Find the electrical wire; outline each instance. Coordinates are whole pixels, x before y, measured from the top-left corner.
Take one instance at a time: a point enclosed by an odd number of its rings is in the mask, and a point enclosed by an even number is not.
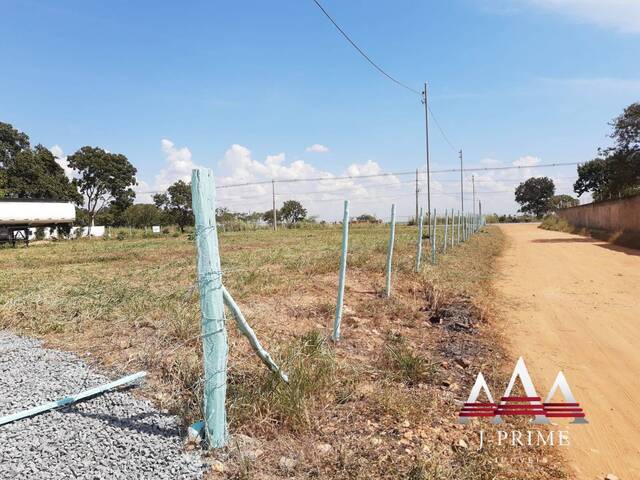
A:
[[[388,172],[376,174],[333,176],[317,177],[290,179],[267,180],[234,184],[220,185],[216,186],[216,190],[223,189],[263,185],[274,183],[279,184],[309,182],[352,180],[370,178],[377,178],[393,176],[400,176],[415,175],[415,170],[408,171]],[[530,165],[526,165],[495,167],[470,167],[461,169],[464,172],[495,171],[530,169],[581,165],[580,162],[557,162],[553,163]],[[459,168],[450,169],[430,170],[430,174],[437,174],[454,173],[461,172]],[[139,191],[138,194],[146,194],[163,193],[164,191],[155,190],[151,191]],[[419,174],[423,175],[425,170],[419,169]],[[569,179],[575,177],[565,177]]]
[[[372,60],[351,38],[340,26],[335,20],[321,4],[318,0],[313,0],[316,5],[342,35],[359,53],[363,58],[384,76],[393,82],[407,90],[416,94],[421,95],[420,91],[414,89],[393,77]]]
[[[430,105],[427,104],[428,111],[436,126],[439,131],[446,142],[453,151],[457,153],[459,151],[458,150],[449,139],[444,130],[435,116],[430,106]]]

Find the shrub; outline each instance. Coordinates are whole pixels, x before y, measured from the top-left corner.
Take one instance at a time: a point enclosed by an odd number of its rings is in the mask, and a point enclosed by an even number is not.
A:
[[[548,230],[559,231],[564,232],[571,233],[575,232],[575,228],[568,222],[564,219],[557,216],[553,214],[546,216],[541,223],[540,228]]]

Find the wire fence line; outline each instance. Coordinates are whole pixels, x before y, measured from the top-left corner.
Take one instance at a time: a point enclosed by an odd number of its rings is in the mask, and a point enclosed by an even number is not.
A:
[[[244,318],[240,310],[223,283],[224,270],[219,253],[214,181],[213,172],[208,169],[195,169],[192,176],[192,194],[196,228],[194,237],[196,241],[197,265],[196,281],[200,294],[200,301],[202,334],[192,337],[174,348],[178,349],[194,341],[202,342],[204,377],[199,385],[203,391],[203,413],[204,421],[194,425],[193,429],[202,432],[211,447],[222,448],[227,444],[228,436],[225,401],[226,397],[227,371],[229,349],[226,329],[225,306],[232,311],[239,329],[248,339],[255,352],[271,370],[279,375],[282,381],[288,383],[288,377],[273,361],[267,351],[263,349],[254,332]],[[466,241],[483,227],[484,219],[480,214],[457,214],[447,212],[439,218],[435,209],[426,216],[429,220],[427,240],[430,244],[431,264],[435,265],[439,255],[447,254],[448,239],[451,238],[450,252],[458,244]],[[345,290],[345,286],[348,282],[349,224],[349,200],[344,202],[341,251],[338,275],[338,288],[332,338],[336,345],[342,336],[340,330]],[[394,258],[394,249],[396,237],[396,205],[391,203],[391,212],[385,269],[385,281],[384,298],[392,297]],[[417,227],[415,271],[419,274],[421,270],[420,257],[424,239],[423,224],[424,217],[421,211],[415,226]],[[443,229],[444,234],[440,236],[438,232]],[[325,249],[334,253],[336,249]]]

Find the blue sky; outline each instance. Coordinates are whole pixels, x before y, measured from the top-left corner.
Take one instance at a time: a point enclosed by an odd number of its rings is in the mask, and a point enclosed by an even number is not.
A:
[[[0,119],[28,133],[33,141],[53,148],[62,159],[87,143],[125,154],[138,169],[139,192],[155,191],[186,175],[195,164],[214,168],[221,184],[247,181],[411,170],[424,165],[423,111],[419,98],[388,81],[367,65],[336,31],[310,0],[254,1],[129,2],[2,0],[3,40],[0,44],[3,72],[0,76]],[[640,100],[640,3],[634,0],[465,0],[435,1],[324,0],[323,4],[368,54],[395,76],[418,90],[428,80],[433,112],[455,146],[464,149],[467,166],[483,166],[585,161],[595,156],[597,147],[607,145],[608,122],[631,102]],[[340,218],[341,198],[352,198],[354,214],[371,211],[385,217],[391,202],[397,202],[402,217],[413,214],[411,176],[362,181],[280,184],[278,199],[298,198],[322,218]],[[530,175],[545,174],[556,178],[560,192],[569,194],[576,167],[475,174],[485,211],[509,212],[517,210],[510,192],[517,181]],[[220,202],[238,210],[270,208],[270,188],[257,186],[221,191]],[[439,209],[459,207],[457,175],[434,175],[433,205]],[[433,169],[457,167],[457,157],[432,124],[431,139]],[[325,146],[328,151],[306,151],[314,144]]]

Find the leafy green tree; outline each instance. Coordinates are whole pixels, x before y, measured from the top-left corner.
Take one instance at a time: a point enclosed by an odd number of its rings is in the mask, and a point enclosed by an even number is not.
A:
[[[91,220],[90,228],[95,222],[96,215],[106,207],[113,204],[124,204],[132,202],[135,197],[135,193],[132,188],[136,183],[135,175],[137,171],[124,155],[120,154],[109,153],[98,147],[85,146],[72,155],[68,157],[68,165],[79,173],[80,177],[73,181],[86,200],[86,207]]]
[[[594,200],[599,200],[608,195],[608,173],[607,160],[598,158],[577,166],[578,177],[573,187],[575,192],[579,197],[585,193],[591,192]]]
[[[10,197],[19,198],[54,199],[74,202],[79,205],[82,201],[82,197],[78,192],[75,186],[70,182],[61,166],[57,163],[52,153],[40,144],[33,149],[27,148],[21,150],[12,158],[7,163],[5,187],[5,195]]]
[[[6,169],[19,152],[30,148],[29,138],[25,133],[20,132],[8,123],[0,122],[0,169]]]
[[[136,228],[143,228],[145,227],[159,224],[162,213],[160,209],[155,204],[133,204],[125,209],[122,215],[122,217],[125,223]]]
[[[519,185],[515,191],[515,200],[521,205],[520,212],[525,213],[531,213],[537,217],[541,217],[551,209],[551,200],[555,192],[555,186],[552,180],[547,177],[532,177]]]
[[[621,115],[612,121],[613,131],[611,136],[616,142],[617,148],[625,150],[638,150],[640,147],[640,102],[632,104],[626,108]]]
[[[306,218],[307,214],[307,210],[303,207],[301,203],[295,200],[288,200],[284,202],[283,207],[279,211],[279,218],[288,223],[293,224],[302,221]]]
[[[264,212],[261,217],[264,222],[272,224],[273,220],[273,208],[269,210]],[[277,220],[281,220],[278,210],[276,210],[277,218]]]
[[[579,196],[590,191],[595,202],[599,201],[631,195],[640,194],[640,103],[634,103],[625,109],[621,115],[614,119],[611,124],[613,131],[610,136],[615,140],[615,146],[607,149],[599,149],[599,157],[578,166],[578,179],[574,185],[574,190]]]
[[[4,196],[8,195],[7,188],[8,175],[7,170],[20,151],[30,148],[29,137],[25,134],[17,130],[9,123],[0,122],[0,199]]]
[[[367,223],[380,223],[379,219],[373,215],[369,214],[363,214],[356,217],[356,221],[358,222]]]
[[[11,124],[0,122],[0,197],[4,196],[18,198],[44,198],[71,201],[76,203],[81,202],[82,198],[78,193],[76,188],[72,185],[50,151],[41,145],[31,148],[28,135],[14,128]]]
[[[551,200],[550,205],[552,210],[555,210],[572,207],[580,205],[580,200],[568,195],[562,194],[560,195],[554,195]]]
[[[156,194],[153,198],[155,205],[159,208],[163,210],[167,223],[173,223],[177,224],[183,233],[186,226],[194,224],[194,217],[192,207],[192,197],[190,184],[180,180],[169,186],[166,193]]]

